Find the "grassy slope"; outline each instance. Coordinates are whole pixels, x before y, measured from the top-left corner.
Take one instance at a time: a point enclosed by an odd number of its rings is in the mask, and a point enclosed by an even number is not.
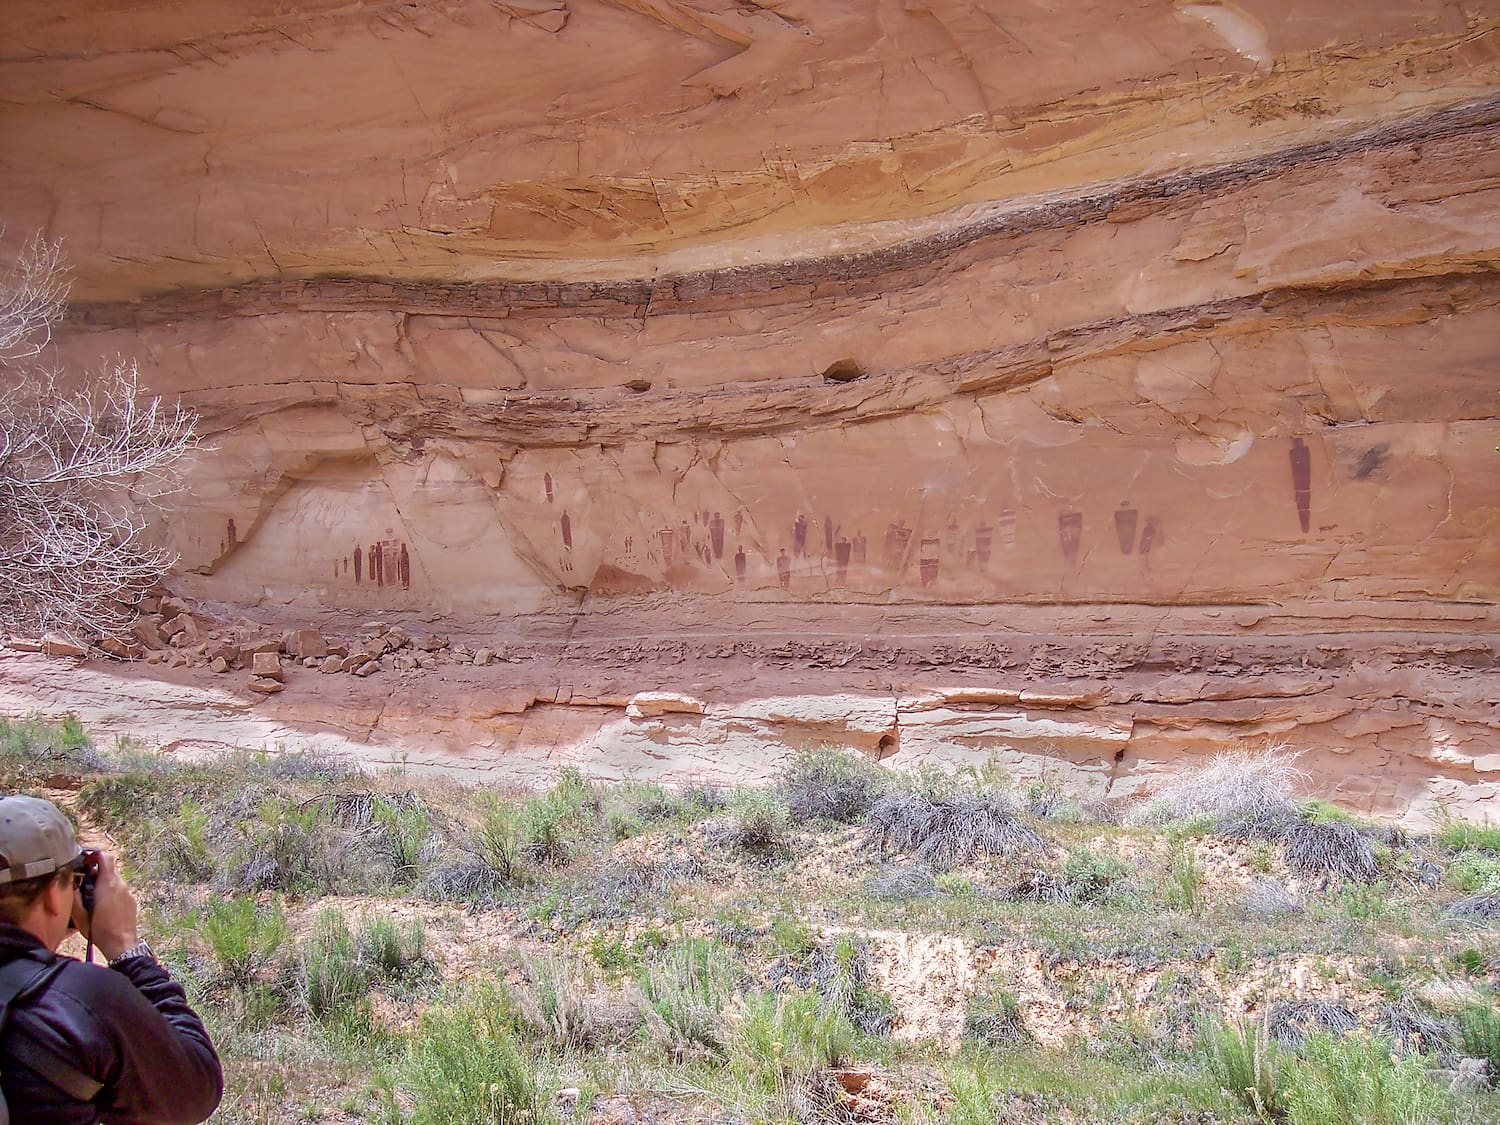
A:
[[[226,1122],[526,1122],[939,1120],[964,1125],[1011,1121],[1500,1122],[1500,1094],[1448,1092],[1465,1055],[1487,1055],[1499,1070],[1500,841],[1494,828],[1454,824],[1430,840],[1352,821],[1328,804],[1291,802],[1292,772],[1274,758],[1228,757],[1188,776],[1153,807],[1082,807],[1044,786],[1018,793],[987,772],[903,780],[827,751],[798,759],[775,792],[668,792],[650,784],[597,787],[568,774],[546,795],[515,794],[352,774],[331,761],[249,755],[201,767],[122,749],[99,753],[76,724],[0,723],[0,764],[15,789],[52,786],[87,829],[117,840],[147,908],[148,930],[209,1021],[227,1063]]]

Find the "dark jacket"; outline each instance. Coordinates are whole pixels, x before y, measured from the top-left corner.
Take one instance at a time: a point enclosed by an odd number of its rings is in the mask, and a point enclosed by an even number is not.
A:
[[[0,1085],[7,1100],[13,1125],[190,1125],[206,1120],[214,1112],[222,1093],[222,1072],[217,1055],[199,1017],[188,1006],[184,992],[163,967],[148,958],[127,959],[116,970],[63,957],[64,965],[39,997],[13,1006],[5,1032],[0,1033]],[[25,1067],[10,1051],[15,1028],[24,1031],[104,1085],[92,1103],[77,1102]],[[26,930],[0,922],[0,963],[24,956],[45,964],[58,958]]]

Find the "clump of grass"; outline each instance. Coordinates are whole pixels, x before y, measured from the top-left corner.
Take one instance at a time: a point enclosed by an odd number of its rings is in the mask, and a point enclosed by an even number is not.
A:
[[[1460,820],[1446,814],[1442,817],[1439,829],[1439,837],[1444,844],[1455,851],[1481,851],[1500,856],[1500,825],[1477,824]]]
[[[788,815],[785,805],[772,793],[756,790],[745,790],[738,794],[729,807],[727,820],[721,825],[720,839],[731,846],[757,857],[768,859],[784,855],[787,850]]]
[[[1473,851],[1464,851],[1455,856],[1449,865],[1445,875],[1446,882],[1457,891],[1474,892],[1500,891],[1500,859]]]
[[[513,1006],[503,987],[491,981],[468,987],[462,1000],[449,1006],[431,1008],[422,1019],[419,1032],[408,1041],[405,1055],[382,1076],[380,1086],[388,1122],[428,1125],[550,1125],[555,1119],[557,1080],[553,1073],[534,1064],[522,1051],[514,1031]]]
[[[641,1002],[638,994],[600,989],[581,967],[556,958],[548,958],[527,965],[525,983],[514,990],[514,1000],[518,1026],[533,1038],[556,1050],[594,1051],[623,1044],[634,1034],[640,1022]]]
[[[1233,1097],[1263,1121],[1279,1120],[1286,1115],[1287,1102],[1282,1076],[1286,1058],[1264,1023],[1242,1021],[1234,1025],[1210,1024],[1199,1033],[1199,1047],[1210,1071],[1222,1089]]]
[[[911,790],[886,793],[871,808],[868,840],[883,858],[890,853],[904,853],[939,870],[989,855],[1002,856],[1045,851],[1046,845],[1041,836],[1019,820],[1016,808],[1004,795],[994,791],[935,796]]]
[[[1461,899],[1449,904],[1443,912],[1445,918],[1482,926],[1490,926],[1500,921],[1500,888]]]
[[[1486,1004],[1473,1003],[1465,1006],[1459,1013],[1456,1045],[1464,1057],[1486,1060],[1488,1066],[1488,1073],[1492,1081],[1500,1081],[1500,1014]]]
[[[1160,791],[1152,801],[1133,811],[1127,820],[1137,824],[1166,824],[1206,816],[1222,834],[1246,836],[1277,834],[1283,825],[1298,815],[1293,795],[1304,778],[1283,748],[1273,747],[1260,752],[1228,751],[1216,755],[1207,764],[1187,771]]]
[[[1204,879],[1204,872],[1183,840],[1178,840],[1173,844],[1170,868],[1163,885],[1164,897],[1169,908],[1195,914],[1199,905],[1199,899]]]
[[[25,778],[33,778],[57,774],[77,774],[110,772],[115,767],[107,756],[96,750],[77,716],[70,712],[55,721],[36,716],[24,719],[0,719],[0,771]]]
[[[1424,1058],[1416,1054],[1397,1055],[1388,1040],[1324,1033],[1309,1036],[1285,1071],[1288,1125],[1442,1125],[1454,1119],[1453,1104],[1426,1074]]]
[[[728,1029],[722,1012],[733,992],[739,972],[732,954],[718,941],[691,938],[679,942],[651,961],[637,979],[645,1002],[644,1017],[648,1040],[674,1062],[723,1055]]]
[[[1014,994],[1001,988],[986,993],[970,996],[965,1008],[964,1036],[992,1047],[1010,1047],[1029,1043],[1032,1037],[1022,1017],[1019,1004]]]
[[[201,932],[221,970],[232,984],[246,986],[258,972],[271,964],[287,940],[289,931],[284,911],[277,900],[263,907],[252,897],[220,899],[209,908],[201,922]]]
[[[797,753],[782,772],[776,787],[787,807],[791,822],[798,824],[819,821],[848,824],[863,822],[874,803],[889,786],[889,778],[876,763],[864,756],[830,747]]]
[[[1130,867],[1117,856],[1085,848],[1076,848],[1069,853],[1064,863],[1060,884],[1033,881],[1034,899],[1040,901],[1050,900],[1054,886],[1068,900],[1079,903],[1104,901],[1129,874]]]
[[[1372,882],[1378,876],[1378,866],[1372,845],[1354,824],[1344,821],[1311,822],[1298,820],[1288,825],[1282,836],[1283,855],[1289,868],[1302,875],[1365,882]]]

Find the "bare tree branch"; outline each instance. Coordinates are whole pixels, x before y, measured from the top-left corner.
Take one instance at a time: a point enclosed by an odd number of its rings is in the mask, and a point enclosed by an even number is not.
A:
[[[113,632],[127,623],[130,607],[177,561],[173,554],[150,539],[146,518],[166,495],[179,489],[184,455],[196,445],[196,415],[141,391],[135,362],[116,360],[81,381],[68,381],[56,367],[41,362],[69,289],[61,268],[60,244],[33,237],[0,280],[0,628],[23,630],[57,629],[76,635]]]

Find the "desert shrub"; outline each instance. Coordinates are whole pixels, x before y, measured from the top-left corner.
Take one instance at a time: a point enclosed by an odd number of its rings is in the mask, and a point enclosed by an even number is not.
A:
[[[1344,1006],[1327,1001],[1304,1000],[1278,1002],[1269,1011],[1266,1023],[1266,1031],[1280,1046],[1299,1050],[1312,1035],[1325,1032],[1339,1034],[1354,1030],[1359,1025],[1356,1017]]]
[[[1456,890],[1466,892],[1500,891],[1500,858],[1496,858],[1473,851],[1463,851],[1451,861],[1445,874],[1445,881]]]
[[[776,788],[786,805],[791,822],[799,824],[815,821],[826,821],[849,824],[863,822],[875,802],[889,785],[889,778],[876,763],[863,755],[828,747],[796,754],[779,777]]]
[[[464,902],[473,909],[491,908],[502,902],[511,884],[501,871],[479,855],[469,854],[438,866],[427,872],[421,884],[421,893],[434,902]]]
[[[23,777],[36,777],[55,774],[77,774],[107,772],[114,768],[108,757],[95,749],[76,715],[68,713],[58,720],[48,720],[39,716],[23,719],[0,719],[0,770]]]
[[[1289,1060],[1284,1072],[1288,1125],[1440,1125],[1453,1120],[1450,1100],[1428,1079],[1422,1056],[1393,1054],[1388,1040],[1323,1033],[1309,1036],[1297,1056]]]
[[[1173,845],[1170,865],[1163,884],[1163,897],[1169,908],[1191,913],[1197,912],[1199,904],[1199,897],[1204,879],[1204,872],[1192,852],[1180,839]]]
[[[1488,926],[1500,921],[1500,888],[1471,896],[1455,901],[1444,908],[1443,915],[1449,920],[1469,923],[1482,926]]]
[[[1302,907],[1293,893],[1279,880],[1266,877],[1261,877],[1252,880],[1244,893],[1241,910],[1250,918],[1263,921],[1273,921],[1302,912]]]
[[[784,954],[767,967],[764,978],[766,985],[777,991],[791,990],[816,993],[834,1010],[843,1014],[854,1027],[867,1034],[883,1035],[888,1033],[895,1019],[895,1005],[888,995],[872,987],[869,980],[867,943],[861,938],[848,934],[840,935],[831,941],[819,941],[803,926],[794,922],[777,934],[777,924],[773,922],[773,937]]]
[[[1238,1100],[1261,1121],[1278,1120],[1286,1115],[1286,1099],[1282,1075],[1285,1062],[1284,1054],[1263,1023],[1242,1021],[1236,1025],[1210,1024],[1199,1033],[1199,1048],[1210,1072],[1223,1090]]]
[[[262,908],[253,897],[219,899],[209,907],[202,920],[201,932],[221,970],[231,983],[244,986],[263,968],[270,964],[287,940],[289,934],[286,918],[280,903],[274,900]]]
[[[1107,898],[1111,889],[1127,876],[1130,869],[1119,857],[1087,848],[1076,848],[1069,852],[1062,869],[1061,887],[1068,899],[1075,902],[1096,902]],[[1037,894],[1038,900],[1045,900],[1045,896]]]
[[[715,940],[688,938],[679,942],[648,963],[637,979],[646,1004],[644,1015],[648,1039],[671,1059],[678,1062],[697,1057],[722,1055],[728,1028],[722,1012],[733,993],[738,972],[734,958],[727,948]]]
[[[1302,777],[1282,748],[1270,748],[1262,752],[1229,751],[1218,754],[1205,765],[1184,772],[1178,779],[1161,790],[1151,802],[1132,811],[1126,820],[1140,824],[1166,824],[1202,816],[1210,818],[1218,832],[1241,836],[1276,835],[1282,826],[1298,814],[1293,795]]]
[[[595,987],[588,974],[579,967],[556,959],[545,959],[528,965],[525,983],[515,989],[513,995],[518,1024],[529,1035],[555,1049],[591,1051],[623,1043],[633,1035],[640,1021],[639,997],[622,992],[607,992]]]
[[[1046,844],[1036,832],[1018,820],[1016,809],[1004,795],[995,791],[934,797],[918,791],[904,790],[885,793],[870,810],[869,840],[883,859],[889,852],[906,853],[915,860],[939,869],[972,861],[987,854],[1001,856],[1044,851]]]
[[[604,822],[610,838],[617,841],[634,836],[649,826],[669,821],[689,813],[692,804],[683,797],[670,792],[659,784],[647,782],[623,782],[607,788],[601,798]]]
[[[268,890],[296,893],[347,893],[366,889],[372,871],[357,858],[355,838],[335,823],[320,802],[301,806],[287,798],[272,796],[261,801],[253,816],[231,821],[227,854],[214,882],[222,889],[253,893]]]
[[[1284,857],[1289,868],[1302,875],[1370,882],[1377,877],[1378,867],[1371,843],[1354,824],[1341,821],[1318,823],[1297,820],[1288,825],[1281,838]]]
[[[483,810],[480,823],[474,835],[474,853],[494,874],[502,884],[511,885],[521,882],[524,878],[522,848],[526,840],[522,812],[517,806],[497,800],[493,800]]]
[[[556,1077],[532,1064],[521,1051],[514,1033],[512,1004],[501,985],[488,982],[469,988],[462,1000],[451,1006],[431,1009],[424,1015],[418,1033],[408,1041],[405,1054],[382,1078],[381,1087],[389,1125],[549,1125],[555,1118]]]
[[[1492,1082],[1500,1083],[1500,1014],[1486,1004],[1467,1004],[1459,1013],[1456,1045],[1464,1057],[1487,1060],[1488,1072]]]
[[[1454,1045],[1454,1030],[1449,1024],[1424,1009],[1407,996],[1393,1002],[1381,1004],[1379,1022],[1380,1031],[1392,1044],[1397,1053],[1404,1054],[1414,1053],[1445,1058],[1451,1056]]]
[[[426,955],[426,924],[420,916],[414,917],[404,926],[394,918],[383,916],[362,919],[355,936],[357,956],[372,983],[408,984],[418,981],[429,975],[432,967]]]
[[[1456,851],[1481,851],[1500,856],[1500,825],[1476,824],[1456,819],[1446,815],[1440,820],[1439,837],[1444,844]]]
[[[548,866],[559,866],[569,861],[586,838],[596,832],[602,805],[597,788],[576,769],[563,770],[557,783],[544,795],[526,802],[521,813],[522,835],[521,852],[528,861]]]
[[[886,901],[905,901],[915,899],[936,897],[939,892],[933,872],[926,864],[912,863],[904,865],[884,864],[867,882],[868,893],[875,899]]]
[[[1031,1036],[1021,1015],[1019,1003],[1013,994],[1004,990],[996,990],[988,993],[970,996],[965,1007],[964,1036],[993,1047],[1005,1047],[1021,1045],[1030,1042]]]
[[[656,911],[678,882],[694,878],[701,869],[695,857],[690,855],[680,858],[647,859],[628,857],[611,857],[582,871],[574,871],[551,884],[558,894],[557,915],[576,921],[623,918]]]
[[[784,804],[772,793],[755,790],[746,790],[737,795],[729,807],[729,815],[722,827],[720,837],[725,843],[756,856],[770,858],[784,854],[787,849],[788,813]]]
[[[680,793],[689,814],[707,814],[719,811],[727,807],[730,802],[731,794],[722,784],[700,780],[687,783],[681,788]]]
[[[314,934],[300,944],[294,978],[295,996],[306,1014],[319,1023],[331,1023],[336,1020],[351,1022],[368,1014],[369,975],[359,956],[358,947],[343,915],[330,907],[317,916]]]
[[[783,1068],[795,1070],[840,1066],[852,1056],[855,1031],[842,1014],[814,993],[798,992],[762,993],[749,994],[745,999],[743,1012],[733,1038],[735,1046],[763,1069]]]
[[[190,794],[183,797],[175,816],[167,819],[153,837],[150,850],[156,872],[169,880],[199,883],[212,881],[217,867],[210,843],[212,828],[210,815],[200,802]]]

